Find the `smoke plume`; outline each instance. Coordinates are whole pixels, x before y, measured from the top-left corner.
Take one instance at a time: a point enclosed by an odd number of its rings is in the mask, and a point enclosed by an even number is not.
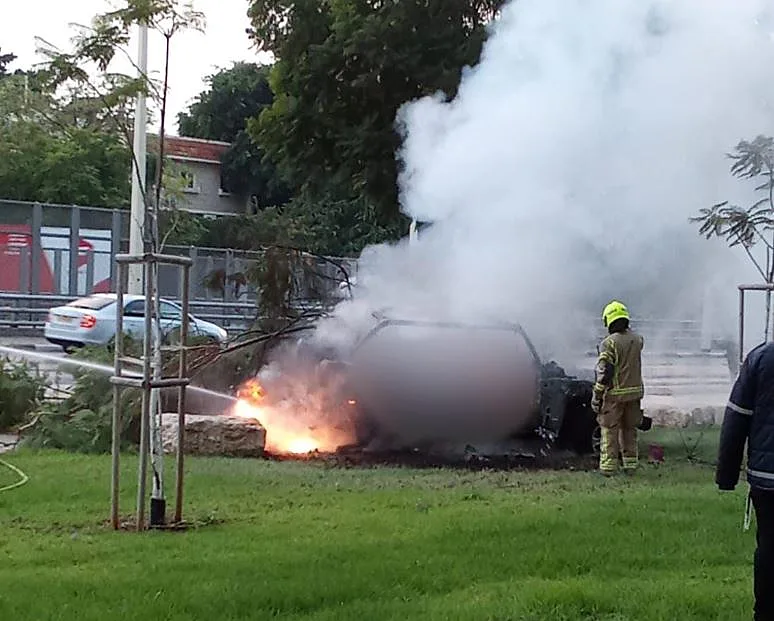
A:
[[[320,324],[318,336],[326,342],[346,346],[354,341],[378,310],[406,319],[503,320],[522,322],[546,355],[557,355],[595,334],[602,306],[613,297],[627,302],[635,316],[695,318],[704,304],[721,327],[733,333],[736,282],[755,278],[741,257],[719,243],[704,241],[687,218],[722,199],[745,199],[747,190],[729,176],[727,154],[739,140],[768,132],[774,86],[768,75],[774,52],[771,4],[762,0],[518,0],[506,5],[492,29],[478,65],[465,71],[456,98],[449,101],[441,94],[405,104],[396,121],[405,141],[398,156],[404,168],[400,181],[403,212],[416,219],[434,223],[414,246],[403,242],[366,249],[360,262],[357,299],[340,306],[335,317]]]
[[[774,88],[769,72],[774,63],[774,14],[765,0],[515,0],[503,8],[491,31],[478,65],[464,71],[457,96],[451,101],[441,94],[404,104],[395,122],[404,139],[399,154],[402,211],[413,218],[433,224],[422,232],[417,243],[400,242],[367,248],[360,260],[355,295],[316,327],[315,342],[345,353],[375,324],[374,313],[401,319],[487,323],[502,321],[522,323],[542,356],[562,363],[586,349],[601,328],[600,310],[611,298],[627,302],[635,317],[694,319],[712,322],[716,336],[734,338],[735,284],[756,277],[742,253],[729,250],[722,241],[706,242],[689,219],[702,208],[727,199],[749,205],[753,189],[730,177],[727,155],[739,141],[769,132]],[[495,378],[499,362],[509,360],[502,374],[507,385],[515,367],[513,354],[463,342],[455,353],[438,350],[444,338],[418,340],[427,334],[409,331],[353,365],[359,389],[375,403],[408,399],[411,404],[384,410],[380,423],[409,442],[435,432],[457,441],[490,429],[501,435],[513,420],[483,413],[485,408],[458,398],[472,393],[465,389],[445,395],[460,408],[459,420],[433,418],[423,389],[432,385],[436,396],[470,376]]]

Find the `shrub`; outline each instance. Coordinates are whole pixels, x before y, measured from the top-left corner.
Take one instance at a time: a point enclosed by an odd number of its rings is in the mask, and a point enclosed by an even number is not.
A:
[[[52,404],[44,408],[36,424],[23,439],[23,445],[35,448],[55,448],[73,452],[100,453],[109,452],[112,441],[113,387],[110,381],[110,372],[76,367],[73,372],[74,382],[71,394],[59,404]],[[122,394],[122,428],[121,432],[122,448],[126,449],[137,444],[139,437],[139,422],[141,395],[138,389],[123,389]],[[87,346],[72,354],[72,358],[112,367],[113,361],[112,346]],[[138,356],[141,346],[127,337],[125,344],[127,355]]]
[[[12,429],[24,422],[30,415],[38,410],[43,401],[47,384],[45,379],[36,368],[25,362],[17,363],[4,358],[0,358],[0,432]]]
[[[71,394],[59,404],[51,404],[44,408],[36,424],[23,438],[23,445],[35,448],[55,448],[72,452],[103,453],[110,451],[112,440],[113,389],[110,379],[113,363],[113,343],[106,346],[87,346],[76,351],[71,357],[106,366],[105,372],[84,368],[75,368],[73,372],[74,382]],[[140,420],[142,393],[138,388],[124,388],[121,392],[121,412],[122,420],[121,439],[122,449],[130,449],[138,446],[140,433]],[[142,343],[125,336],[124,351],[127,356],[142,358]],[[167,351],[163,355],[163,362],[167,376],[177,372],[177,354]],[[177,389],[162,392],[162,403],[166,411],[173,411],[176,406]],[[205,346],[208,340],[198,337],[189,337],[189,346]],[[198,355],[204,355],[218,349],[217,345],[208,344]],[[195,349],[189,357],[189,363],[195,363],[197,355]]]

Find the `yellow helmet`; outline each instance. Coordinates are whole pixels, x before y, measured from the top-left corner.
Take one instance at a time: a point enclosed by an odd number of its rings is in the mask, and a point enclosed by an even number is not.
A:
[[[609,327],[615,320],[623,318],[630,319],[629,313],[625,305],[618,301],[611,301],[603,310],[602,318],[605,327]]]

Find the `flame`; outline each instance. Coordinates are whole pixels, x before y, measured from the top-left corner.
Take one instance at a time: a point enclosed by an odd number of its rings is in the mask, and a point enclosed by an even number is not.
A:
[[[319,404],[319,400],[310,396],[304,399],[304,403],[289,403],[271,404],[267,403],[265,390],[258,380],[252,379],[245,382],[237,391],[237,399],[231,414],[240,418],[256,420],[266,429],[266,449],[274,453],[300,455],[317,451],[324,452],[333,451],[351,441],[352,433],[344,426],[331,424],[329,418]]]

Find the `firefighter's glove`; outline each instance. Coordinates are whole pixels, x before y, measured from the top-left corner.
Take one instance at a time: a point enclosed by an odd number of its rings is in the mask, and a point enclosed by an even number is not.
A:
[[[602,404],[602,400],[601,396],[595,393],[592,397],[591,402],[591,407],[592,411],[596,414],[600,414]]]

